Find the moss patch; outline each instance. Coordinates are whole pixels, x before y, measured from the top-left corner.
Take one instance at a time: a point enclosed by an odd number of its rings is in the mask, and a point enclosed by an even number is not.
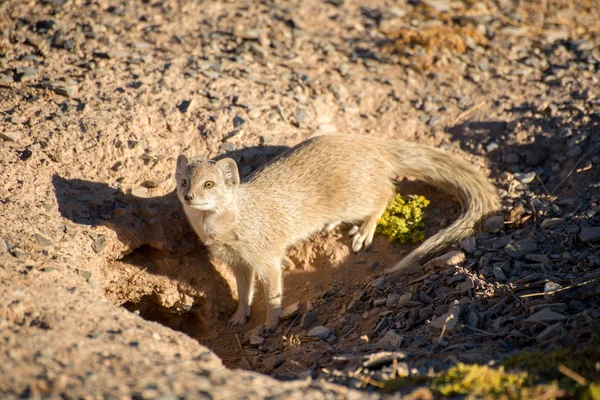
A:
[[[425,237],[424,230],[424,223],[423,221],[424,213],[423,209],[429,205],[430,201],[423,196],[410,196],[404,197],[397,194],[390,203],[378,222],[376,232],[388,236],[390,241],[399,241],[403,243],[409,242],[414,243],[422,241]]]

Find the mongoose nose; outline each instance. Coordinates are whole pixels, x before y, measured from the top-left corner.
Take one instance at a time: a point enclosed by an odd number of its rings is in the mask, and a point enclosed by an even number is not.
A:
[[[193,200],[194,196],[193,194],[188,194],[184,196],[184,198],[186,201],[190,201]]]

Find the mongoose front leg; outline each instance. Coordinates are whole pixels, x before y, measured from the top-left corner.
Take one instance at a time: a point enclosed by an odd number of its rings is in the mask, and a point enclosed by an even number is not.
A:
[[[234,326],[242,326],[246,323],[251,311],[250,306],[252,302],[254,285],[255,273],[248,265],[238,265],[233,268],[233,271],[236,278],[238,294],[238,306],[235,313],[230,320],[230,324]]]
[[[271,333],[278,327],[281,312],[282,298],[282,273],[280,260],[277,261],[263,267],[262,272],[262,278],[267,305],[267,314],[264,326],[265,333]]]

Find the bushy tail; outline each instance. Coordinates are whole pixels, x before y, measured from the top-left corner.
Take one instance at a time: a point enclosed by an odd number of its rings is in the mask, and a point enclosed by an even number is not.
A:
[[[400,176],[412,176],[435,186],[457,197],[461,202],[463,213],[453,224],[429,238],[392,268],[388,269],[385,273],[395,273],[407,270],[411,270],[419,266],[420,262],[442,252],[450,245],[471,236],[482,219],[500,210],[500,199],[493,185],[487,181],[486,177],[473,166],[453,155],[433,148],[412,143],[403,143],[399,146],[394,146],[391,150],[396,168],[396,173]]]

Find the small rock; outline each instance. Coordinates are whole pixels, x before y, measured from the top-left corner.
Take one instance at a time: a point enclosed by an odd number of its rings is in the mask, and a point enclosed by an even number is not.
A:
[[[14,132],[0,132],[0,139],[1,139],[5,141],[15,142],[21,139],[22,135],[21,133],[12,131]]]
[[[233,124],[234,128],[238,128],[245,124],[245,120],[238,115],[235,115],[235,116],[233,120]]]
[[[412,300],[413,294],[409,292],[410,293],[405,293],[399,297],[398,302],[399,305],[404,306],[406,305]]]
[[[492,242],[492,248],[496,249],[500,249],[505,247],[512,239],[512,235],[505,235],[497,239]]]
[[[398,294],[394,293],[389,293],[386,299],[386,305],[387,307],[391,307],[395,305],[397,303],[400,296]]]
[[[383,276],[372,281],[372,286],[376,288],[377,289],[383,289],[385,285],[385,279]]]
[[[100,234],[94,241],[92,245],[93,250],[97,253],[100,253],[106,246],[106,239],[104,234]]]
[[[446,331],[451,332],[455,329],[458,324],[460,312],[460,308],[457,302],[454,302],[451,306],[448,312],[444,314],[439,317],[435,318],[431,321],[430,326],[435,329],[442,329],[446,326]]]
[[[510,256],[516,259],[521,259],[527,254],[536,251],[538,248],[536,241],[532,238],[528,238],[518,241],[512,241],[505,246],[505,252]]]
[[[18,259],[22,259],[26,258],[27,254],[23,251],[20,249],[15,247],[11,250],[11,254]]]
[[[39,234],[35,234],[34,236],[39,247],[44,248],[52,245],[52,243],[50,240]]]
[[[536,172],[520,173],[516,172],[514,175],[517,180],[522,183],[526,184],[530,183],[534,180],[536,176]]]
[[[377,343],[383,348],[400,348],[404,340],[403,336],[399,335],[393,330],[389,330]]]
[[[549,308],[544,308],[527,318],[526,320],[522,321],[522,325],[526,328],[533,327],[542,324],[546,325],[554,322],[566,320],[568,318],[564,315],[560,314],[553,311]]]
[[[460,242],[460,246],[467,254],[471,254],[475,252],[476,250],[476,240],[474,237],[470,237]]]
[[[79,268],[78,273],[84,280],[89,281],[92,276],[91,272],[86,270],[82,270],[80,269]]]
[[[582,152],[582,150],[580,146],[576,146],[569,148],[567,152],[565,154],[569,157],[574,157],[579,156]]]
[[[452,251],[441,256],[433,259],[423,265],[427,268],[433,267],[434,268],[438,267],[438,268],[450,266],[455,266],[459,265],[464,262],[466,258],[464,253],[460,251]]]
[[[260,336],[256,335],[251,335],[249,339],[250,345],[255,348],[257,348],[258,347],[264,343],[265,339]]]
[[[296,315],[300,309],[299,302],[297,302],[283,309],[280,316],[280,320],[285,320],[290,318]]]
[[[467,317],[467,325],[473,327],[473,328],[477,328],[478,326],[479,318],[477,312],[475,312],[474,310],[470,310]]]
[[[307,115],[307,112],[305,108],[302,108],[296,112],[292,114],[292,117],[296,120],[298,124],[302,124],[305,119]]]
[[[16,75],[19,81],[24,82],[26,82],[34,79],[37,77],[38,73],[37,69],[36,69],[32,67],[24,66],[26,67],[18,67],[16,70]]]
[[[580,240],[581,240],[585,242],[595,242],[600,241],[600,227],[582,227],[580,232],[579,235]]]
[[[283,364],[284,360],[282,355],[273,355],[264,359],[262,363],[268,369],[273,370],[277,368],[281,365]]]
[[[5,254],[8,250],[8,247],[4,239],[0,237],[0,256]]]
[[[506,282],[507,279],[505,274],[503,270],[498,266],[494,266],[493,268],[493,272],[494,276],[498,282]]]
[[[59,82],[54,86],[54,90],[57,94],[62,95],[67,97],[71,97],[75,95],[77,87],[75,82],[70,80],[68,81]]]
[[[193,100],[182,100],[177,106],[178,110],[182,113],[186,113],[193,102]]]
[[[469,291],[470,290],[474,288],[474,282],[472,278],[471,277],[467,277],[467,278],[459,287],[459,289],[463,292]]]
[[[322,326],[316,326],[309,331],[308,334],[309,337],[313,337],[321,339],[325,339],[326,338],[331,334],[331,330],[329,328]]]
[[[428,122],[428,125],[432,127],[437,125],[443,121],[444,121],[445,117],[441,115],[435,115],[431,117]]]
[[[532,261],[540,263],[548,264],[550,263],[550,259],[545,255],[541,254],[526,254],[525,257],[526,260]]]
[[[483,230],[488,233],[494,233],[499,231],[503,229],[504,227],[504,217],[502,216],[494,216],[489,218],[484,222],[483,226]]]
[[[302,321],[301,326],[303,329],[307,329],[315,323],[317,322],[318,316],[316,312],[312,311],[308,311],[304,316],[303,320]]]
[[[555,282],[550,281],[545,283],[544,288],[544,293],[545,293],[544,297],[548,300],[552,300],[552,297],[553,299],[555,293],[563,287],[559,284]]]
[[[249,362],[246,358],[244,358],[240,361],[239,366],[240,369],[248,370],[252,370],[252,368]]]
[[[568,333],[564,327],[562,322],[559,322],[555,324],[547,327],[535,337],[535,339],[539,344],[551,341],[556,338],[566,335]]]
[[[545,218],[540,224],[540,228],[544,230],[547,229],[551,228],[555,226],[563,224],[565,222],[565,218]]]
[[[389,326],[389,320],[387,316],[386,316],[377,324],[376,329],[376,333],[381,333],[386,330]]]

